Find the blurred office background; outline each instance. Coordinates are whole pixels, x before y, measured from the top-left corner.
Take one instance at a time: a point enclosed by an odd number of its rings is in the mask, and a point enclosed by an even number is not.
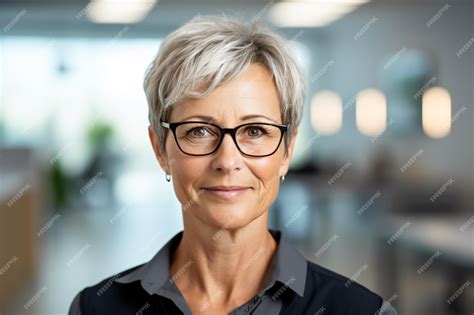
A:
[[[165,242],[182,228],[180,205],[155,159],[147,136],[147,107],[142,87],[144,71],[156,54],[165,35],[198,14],[225,14],[268,24],[288,38],[305,71],[308,92],[304,116],[290,171],[270,212],[270,227],[282,230],[308,259],[357,281],[381,295],[402,314],[472,314],[474,310],[474,216],[473,107],[474,5],[472,0],[273,1],[149,0],[108,2],[72,0],[0,1],[0,314],[65,314],[76,292],[115,273],[148,261]]]

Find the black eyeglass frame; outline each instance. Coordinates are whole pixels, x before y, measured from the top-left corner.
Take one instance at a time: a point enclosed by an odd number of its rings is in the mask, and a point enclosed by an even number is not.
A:
[[[185,154],[192,156],[204,156],[212,154],[216,152],[219,148],[223,140],[226,133],[229,133],[239,151],[243,154],[247,156],[256,157],[266,157],[272,155],[277,151],[281,144],[284,135],[288,128],[287,125],[267,123],[263,122],[259,122],[247,123],[239,125],[233,128],[222,128],[215,124],[207,122],[199,121],[187,121],[177,122],[171,123],[160,120],[160,124],[162,127],[170,129],[172,132],[176,143],[180,150]],[[236,136],[237,130],[242,127],[250,125],[257,125],[255,124],[264,125],[268,125],[278,127],[281,133],[279,142],[274,151],[269,154],[263,155],[252,155],[244,153],[237,143]],[[216,147],[212,152],[204,154],[191,154],[184,151],[179,144],[176,134],[176,130],[178,126],[190,123],[197,123],[210,125],[216,127],[220,132],[221,136],[219,142]]]

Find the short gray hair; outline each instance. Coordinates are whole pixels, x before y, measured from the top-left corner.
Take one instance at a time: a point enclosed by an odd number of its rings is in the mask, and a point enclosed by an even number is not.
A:
[[[160,119],[167,120],[173,106],[181,102],[188,97],[197,98],[206,96],[213,92],[219,86],[231,80],[246,70],[253,63],[257,62],[265,65],[272,74],[279,95],[281,115],[284,124],[288,125],[288,130],[285,136],[285,152],[286,152],[294,130],[301,123],[305,93],[305,89],[303,73],[291,52],[289,42],[279,35],[257,22],[249,24],[225,17],[209,16],[197,16],[170,34],[164,39],[156,57],[151,63],[146,72],[144,82],[144,87],[149,109],[149,121],[159,140],[161,152],[165,152],[165,143],[166,130],[160,126]]]

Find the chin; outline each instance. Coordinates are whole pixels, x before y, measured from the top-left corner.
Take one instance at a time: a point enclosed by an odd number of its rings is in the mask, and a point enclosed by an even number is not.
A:
[[[256,218],[256,214],[251,211],[248,207],[243,207],[236,204],[234,205],[226,205],[220,204],[208,207],[207,207],[205,211],[207,217],[202,220],[212,225],[219,229],[234,230],[245,226],[251,222]]]

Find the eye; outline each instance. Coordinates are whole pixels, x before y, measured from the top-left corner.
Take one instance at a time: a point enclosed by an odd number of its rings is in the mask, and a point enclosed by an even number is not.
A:
[[[261,127],[254,126],[246,127],[247,135],[253,137],[257,137],[267,133],[265,129]]]
[[[190,135],[195,136],[200,137],[205,136],[205,131],[208,131],[204,128],[206,127],[194,127],[196,128],[192,128],[189,132],[188,130],[188,134],[192,134]]]

